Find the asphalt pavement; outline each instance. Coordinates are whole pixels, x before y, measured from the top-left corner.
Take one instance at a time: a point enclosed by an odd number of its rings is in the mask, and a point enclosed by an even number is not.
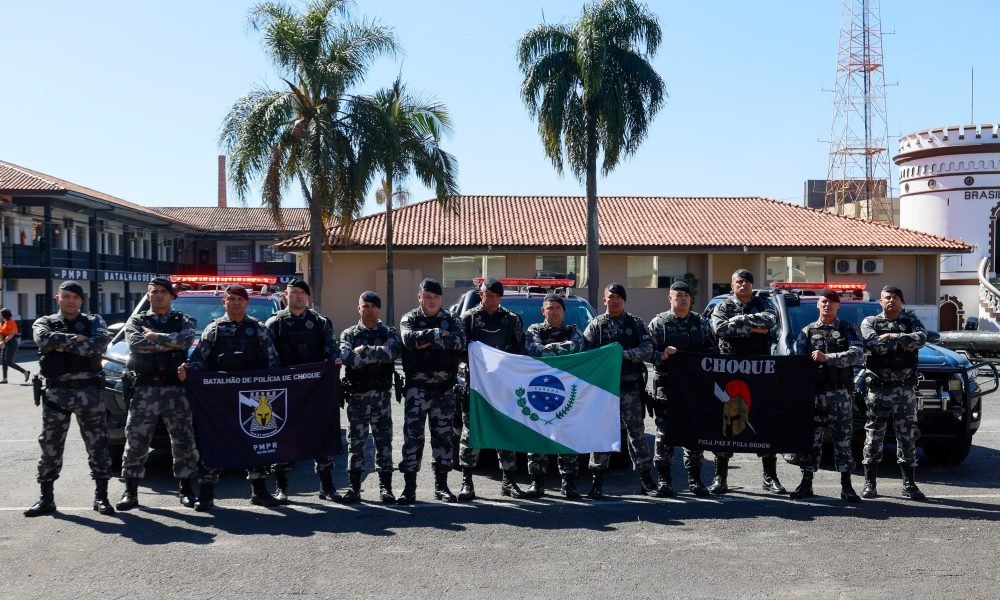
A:
[[[734,491],[724,497],[694,498],[685,489],[673,500],[639,496],[637,474],[621,467],[606,477],[607,500],[567,501],[557,494],[558,477],[549,476],[550,493],[540,500],[514,501],[499,496],[499,474],[493,465],[477,469],[478,502],[448,505],[433,500],[428,447],[418,481],[418,504],[405,507],[377,503],[378,477],[369,471],[363,486],[364,504],[334,505],[317,499],[318,482],[309,463],[301,462],[291,478],[292,506],[269,509],[251,506],[244,473],[228,470],[219,486],[217,508],[206,515],[179,506],[168,453],[155,451],[140,490],[140,509],[104,518],[91,510],[93,490],[78,429],[71,429],[62,476],[56,483],[57,514],[27,520],[21,512],[37,499],[36,468],[41,411],[32,404],[30,386],[12,382],[0,388],[0,598],[307,598],[766,598],[994,598],[1000,595],[996,560],[1000,537],[1000,476],[996,467],[1000,446],[1000,393],[986,398],[983,422],[968,460],[955,467],[919,467],[918,482],[930,500],[918,503],[900,498],[900,477],[889,447],[880,472],[880,498],[849,506],[839,500],[839,474],[826,469],[816,475],[816,498],[797,502],[760,491],[760,461],[753,455],[736,455],[730,477]],[[780,480],[791,490],[799,480],[798,469],[779,460]],[[402,408],[394,403],[394,455],[398,458],[402,440]],[[345,458],[337,457],[336,487],[346,486]],[[675,485],[685,481],[678,450],[673,473]],[[115,478],[110,486],[113,503],[124,485]],[[457,493],[461,476],[453,472],[450,482]],[[583,472],[579,488],[586,492],[590,478]],[[396,472],[393,491],[402,489],[402,477]],[[652,444],[652,419],[647,419],[648,442]],[[20,363],[35,371],[30,355]],[[706,482],[711,478],[711,463],[703,469]],[[529,480],[522,464],[519,481]],[[854,487],[862,487],[859,469]]]

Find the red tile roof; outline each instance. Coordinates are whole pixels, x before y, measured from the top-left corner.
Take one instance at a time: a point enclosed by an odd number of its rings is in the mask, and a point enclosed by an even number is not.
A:
[[[309,212],[307,208],[282,208],[284,227],[278,227],[269,208],[235,206],[226,208],[216,207],[150,207],[153,211],[198,228],[213,231],[275,231],[296,232],[308,230],[309,224]]]
[[[674,250],[749,249],[819,249],[873,251],[971,252],[972,247],[962,242],[894,226],[857,220],[761,197],[599,197],[600,245],[606,249],[670,249]],[[517,248],[581,249],[585,247],[586,197],[543,196],[455,196],[456,214],[445,212],[433,199],[394,210],[394,246],[403,249]],[[351,249],[384,248],[384,213],[379,213],[355,221],[351,235]],[[325,248],[334,250],[345,248],[339,225],[326,229]],[[308,249],[310,235],[304,234],[282,242],[279,246],[284,251]]]

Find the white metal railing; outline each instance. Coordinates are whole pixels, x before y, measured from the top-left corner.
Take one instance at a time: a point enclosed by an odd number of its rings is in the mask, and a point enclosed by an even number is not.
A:
[[[996,315],[1000,314],[1000,292],[990,280],[989,273],[990,265],[990,261],[988,257],[984,257],[981,261],[979,266],[978,275],[980,290],[980,296],[985,305],[989,308],[989,318],[995,322],[997,321]]]

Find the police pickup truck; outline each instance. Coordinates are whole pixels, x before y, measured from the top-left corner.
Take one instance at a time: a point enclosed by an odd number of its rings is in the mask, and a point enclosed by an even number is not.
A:
[[[985,362],[972,362],[964,356],[929,342],[919,351],[917,395],[920,436],[918,443],[930,463],[945,464],[959,464],[969,455],[973,436],[979,427],[982,417],[982,397],[998,388],[998,372],[994,366]],[[804,326],[818,319],[815,292],[825,287],[831,287],[841,293],[842,301],[837,318],[849,321],[859,328],[864,317],[881,313],[880,303],[865,298],[862,284],[776,283],[769,290],[755,290],[753,294],[766,296],[775,307],[778,315],[777,335],[773,339],[772,352],[776,355],[790,354],[796,339]],[[855,395],[854,430],[856,450],[863,443],[866,408],[864,397],[859,393]],[[710,301],[703,313],[710,317],[713,307],[728,296],[717,296]],[[936,332],[929,332],[929,339],[936,339]],[[891,426],[886,434],[891,435]]]

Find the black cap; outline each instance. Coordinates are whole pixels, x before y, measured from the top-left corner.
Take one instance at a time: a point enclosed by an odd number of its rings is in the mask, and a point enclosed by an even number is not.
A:
[[[899,296],[901,301],[905,302],[904,296],[902,290],[898,287],[890,285],[885,285],[881,291],[891,293]]]
[[[839,303],[841,302],[840,295],[836,291],[828,289],[824,289],[819,292],[818,296],[825,298],[833,302]]]
[[[670,290],[673,291],[683,292],[691,294],[691,289],[689,285],[684,281],[676,281],[670,285]]]
[[[626,289],[623,284],[617,282],[613,282],[607,286],[605,290],[607,293],[616,294],[620,296],[623,301],[627,301],[627,296]]]
[[[311,291],[309,286],[303,279],[299,278],[295,278],[288,283],[286,287],[293,287],[298,288],[304,291],[307,295],[311,296]]]
[[[177,294],[172,283],[168,278],[164,277],[153,277],[148,283],[148,285],[162,287],[166,289],[170,293],[172,297],[176,298]]]
[[[424,278],[420,283],[420,290],[423,291],[428,292],[439,295],[443,295],[443,289],[440,283],[434,279],[428,278]]]
[[[734,271],[733,276],[738,277],[745,280],[750,283],[754,283],[754,278],[752,273],[749,270],[741,268]]]
[[[76,294],[82,298],[84,298],[84,290],[80,283],[70,280],[64,282],[60,284],[59,289],[60,291],[64,290],[72,292]]]
[[[489,291],[502,297],[504,293],[504,288],[502,283],[498,279],[490,277],[484,280],[480,286],[480,291]]]
[[[231,284],[225,290],[227,294],[230,294],[240,296],[248,301],[248,294],[246,290],[243,286],[236,284]]]
[[[365,291],[360,295],[359,300],[363,303],[370,303],[374,305],[380,309],[382,305],[380,296],[374,291]]]
[[[550,301],[559,303],[565,310],[565,302],[563,297],[557,294],[550,293],[545,296],[543,300],[543,304]]]

